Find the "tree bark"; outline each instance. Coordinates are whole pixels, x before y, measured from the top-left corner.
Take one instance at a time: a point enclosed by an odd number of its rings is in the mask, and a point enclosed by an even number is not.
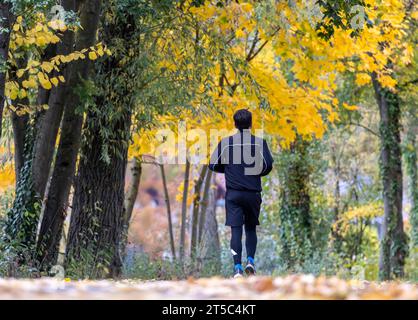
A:
[[[383,188],[384,214],[383,231],[383,236],[380,245],[379,276],[381,280],[389,280],[395,277],[402,277],[404,273],[404,266],[407,253],[407,240],[405,232],[404,234],[402,211],[402,165],[400,139],[400,123],[401,113],[399,101],[397,94],[381,86],[374,73],[372,77],[376,100],[379,108],[380,118],[380,138],[381,146],[380,165]]]
[[[39,220],[40,203],[33,191],[32,170],[31,161],[33,154],[33,140],[35,128],[28,121],[20,127],[21,131],[23,150],[19,150],[23,165],[19,170],[19,175],[16,184],[16,188],[15,197],[12,208],[7,213],[7,218],[5,224],[5,237],[7,241],[14,249],[17,254],[19,262],[26,263],[32,263],[35,255],[33,250],[36,243],[36,233]],[[17,119],[19,121],[26,116],[24,116]],[[19,138],[15,136],[15,142]]]
[[[181,229],[180,238],[179,257],[182,264],[184,262],[185,254],[185,245],[186,227],[186,223],[188,207],[187,201],[188,199],[189,180],[190,172],[190,163],[187,158],[186,160],[184,177],[183,192],[182,204],[181,219]]]
[[[202,242],[202,238],[203,234],[204,226],[206,219],[206,213],[209,206],[209,193],[213,184],[212,178],[213,172],[209,170],[208,169],[205,179],[201,208],[200,209],[199,219],[198,234],[198,245],[200,246]]]
[[[171,250],[174,261],[176,258],[176,254],[174,236],[172,220],[172,215],[171,210],[170,199],[167,186],[166,176],[164,166],[164,164],[160,164],[160,167],[163,185],[164,194],[167,211],[169,233]]]
[[[15,163],[16,187],[20,178],[20,172],[25,163],[25,159],[30,160],[29,155],[24,154],[25,150],[26,137],[28,129],[28,124],[30,120],[30,117],[28,113],[23,114],[19,114],[20,104],[25,106],[29,105],[29,100],[27,97],[22,99],[18,98],[12,101],[12,104],[16,107],[17,111],[12,111],[12,122],[14,145],[15,148],[14,153]],[[14,81],[21,85],[22,79],[18,79],[16,75],[17,70],[26,66],[28,59],[26,55],[17,59],[16,64],[9,72],[10,73],[9,78],[10,81]],[[27,171],[28,173],[31,171]],[[32,147],[31,150],[32,153]]]
[[[125,238],[123,234],[125,213],[124,202],[125,177],[130,139],[132,111],[138,101],[133,93],[138,82],[138,70],[132,67],[133,60],[138,53],[138,45],[131,40],[138,35],[138,21],[131,10],[130,6],[120,7],[112,3],[109,8],[112,19],[105,15],[102,20],[101,39],[113,49],[112,55],[104,57],[96,65],[95,84],[98,90],[94,96],[94,104],[87,113],[83,133],[84,137],[81,150],[79,168],[74,187],[74,195],[66,257],[66,266],[86,267],[83,275],[93,278],[111,277],[115,278],[120,276],[122,269],[122,258]],[[126,52],[135,52],[127,57]],[[127,63],[120,63],[124,58]]]
[[[336,144],[333,144],[331,150],[331,158],[333,165],[333,170],[335,182],[334,193],[334,207],[333,209],[334,213],[332,230],[333,240],[333,245],[336,252],[340,252],[341,250],[342,240],[340,226],[341,203],[340,180],[341,171],[340,156],[337,149]]]
[[[43,200],[51,168],[59,126],[61,121],[64,108],[64,104],[66,100],[69,88],[68,84],[69,82],[70,66],[65,66],[61,69],[61,73],[67,81],[52,89],[48,93],[45,97],[41,97],[37,104],[48,104],[49,108],[41,113],[38,120],[38,127],[35,140],[33,166],[33,172],[34,188],[39,197]],[[58,43],[54,51],[54,55],[67,55],[73,51],[74,41],[74,32],[68,29],[64,34],[60,43]],[[75,0],[64,0],[61,4],[66,11],[77,11]]]
[[[17,252],[24,251],[24,246],[30,253],[30,260],[37,255],[33,253],[36,243],[36,237],[41,209],[41,199],[34,188],[33,171],[34,143],[38,128],[40,112],[38,112],[33,115],[27,114],[19,115],[17,110],[12,116],[13,129],[14,133],[15,151],[16,183],[16,195],[13,207],[8,216],[7,230],[18,235],[15,240]],[[50,91],[41,88],[38,91],[37,103],[42,104],[46,103]],[[55,51],[55,46],[50,46],[43,52],[43,58],[47,59],[51,58]],[[20,109],[20,105],[28,106],[30,102],[28,98],[14,100],[17,109]],[[26,66],[29,57],[23,56],[15,67],[19,69]],[[15,78],[15,69],[12,73],[13,80],[21,83],[22,79]]]
[[[122,261],[120,247],[124,226],[124,196],[125,176],[128,148],[127,143],[119,143],[126,140],[126,135],[129,135],[131,114],[127,113],[111,127],[112,132],[115,132],[114,143],[110,148],[117,148],[117,152],[111,154],[109,164],[102,159],[102,149],[103,143],[99,131],[101,126],[110,126],[100,119],[92,113],[88,113],[84,130],[84,134],[93,139],[83,144],[78,174],[75,182],[73,204],[66,255],[67,259],[67,265],[72,263],[89,265],[89,274],[83,275],[93,278],[100,278],[106,276],[116,277],[121,273]]]
[[[69,195],[75,171],[78,151],[80,146],[83,115],[77,112],[77,108],[82,104],[82,101],[75,91],[75,88],[89,77],[92,62],[88,60],[77,60],[71,64],[69,78],[67,81],[69,89],[64,96],[63,100],[65,104],[63,118],[61,126],[61,134],[54,167],[51,178],[47,199],[45,200],[43,216],[40,229],[38,241],[38,249],[39,259],[45,267],[55,264],[58,254],[59,244],[62,234],[63,224],[65,219]],[[77,51],[94,45],[96,41],[96,36],[98,28],[101,9],[101,0],[95,0],[93,1],[86,1],[81,3],[79,9],[80,22],[82,27],[76,34],[75,47]]]
[[[27,114],[19,116],[14,111],[12,114],[13,140],[14,140],[14,152],[15,170],[16,184],[17,186],[20,176],[20,172],[24,164],[25,157],[24,153],[26,130],[29,121],[29,117]]]
[[[138,157],[134,157],[132,160],[132,164],[130,169],[131,175],[131,180],[129,185],[125,194],[124,205],[123,232],[123,239],[120,250],[124,261],[126,252],[126,247],[128,240],[128,235],[130,223],[132,219],[133,210],[137,199],[140,182],[142,171],[142,160]]]
[[[199,269],[205,268],[205,274],[219,274],[221,263],[221,253],[217,219],[216,214],[216,202],[215,195],[216,189],[209,187],[208,190],[207,205],[203,206],[201,210],[205,210],[203,228],[201,237],[202,241],[200,247],[199,256],[198,260],[200,265]],[[209,186],[213,186],[213,178],[212,174],[208,174],[207,178],[209,182]]]
[[[11,4],[10,2],[6,3],[2,2],[0,5],[0,29],[6,30],[8,31],[0,32],[0,140],[2,136],[2,124],[3,110],[5,102],[5,90],[6,78],[7,70],[6,72],[7,65],[9,46],[10,40],[11,22],[12,24]]]
[[[202,185],[206,176],[208,169],[208,165],[203,165],[199,176],[194,188],[193,208],[192,215],[192,223],[191,242],[191,246],[190,255],[191,259],[197,258],[196,257],[197,244],[198,236],[199,211],[201,204],[201,193]]]
[[[129,227],[134,207],[138,194],[139,187],[142,170],[142,165],[141,161],[138,157],[134,157],[132,161],[132,166],[130,169],[132,175],[132,179],[130,184],[128,187],[125,198],[125,211],[124,224],[125,232],[127,232]]]

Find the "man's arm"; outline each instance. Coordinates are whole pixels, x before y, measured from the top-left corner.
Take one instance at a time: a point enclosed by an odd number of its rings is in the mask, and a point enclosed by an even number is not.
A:
[[[226,165],[222,164],[222,159],[221,155],[222,151],[221,144],[220,142],[212,154],[211,159],[210,157],[209,169],[212,171],[220,173],[224,173],[225,171],[225,166]]]
[[[263,140],[263,170],[261,174],[259,175],[264,176],[265,176],[269,174],[271,171],[273,166],[273,162],[274,162],[273,158],[267,144],[265,140]]]

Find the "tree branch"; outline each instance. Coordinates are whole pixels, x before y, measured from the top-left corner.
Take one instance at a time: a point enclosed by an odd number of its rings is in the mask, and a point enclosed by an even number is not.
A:
[[[380,134],[376,132],[370,128],[359,123],[348,122],[350,123],[345,123],[348,125],[360,127],[364,129],[370,133],[378,137],[380,137]]]

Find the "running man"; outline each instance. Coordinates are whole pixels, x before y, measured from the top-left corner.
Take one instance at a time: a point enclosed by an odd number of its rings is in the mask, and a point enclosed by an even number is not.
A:
[[[209,169],[216,172],[225,174],[226,186],[226,196],[225,200],[226,212],[226,225],[231,227],[231,240],[230,244],[234,262],[234,278],[242,277],[244,272],[248,275],[254,275],[256,271],[254,259],[256,251],[257,241],[256,227],[259,223],[260,208],[262,200],[261,193],[262,189],[261,184],[261,177],[269,174],[272,169],[273,159],[265,140],[251,134],[252,118],[252,113],[244,109],[240,109],[234,115],[235,127],[238,129],[236,134],[223,139],[218,145],[211,157]],[[246,244],[247,261],[245,271],[242,265],[242,242],[243,226],[244,226],[246,237],[245,246]]]

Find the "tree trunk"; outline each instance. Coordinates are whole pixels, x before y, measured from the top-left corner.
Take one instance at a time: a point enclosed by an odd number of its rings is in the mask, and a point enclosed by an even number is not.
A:
[[[12,114],[13,140],[14,140],[14,157],[15,167],[16,187],[20,177],[20,172],[24,164],[24,157],[26,129],[28,125],[29,120],[29,116],[27,114],[19,116],[14,111]]]
[[[50,172],[59,127],[62,117],[65,102],[67,97],[68,85],[69,81],[70,67],[66,66],[60,70],[67,82],[51,89],[46,96],[38,101],[38,104],[48,104],[49,108],[41,113],[38,120],[38,127],[35,140],[33,166],[33,171],[34,187],[35,191],[42,200],[44,197],[45,191]],[[67,55],[73,51],[74,39],[74,32],[67,30],[64,34],[60,43],[58,43],[54,51],[53,55]],[[66,11],[72,11],[76,12],[76,0],[64,0],[61,4]]]
[[[282,155],[283,167],[281,181],[281,192],[280,225],[279,230],[282,247],[282,256],[286,263],[289,270],[294,270],[298,267],[302,266],[309,256],[311,247],[311,227],[310,206],[309,183],[311,172],[311,168],[309,162],[309,142],[303,141],[301,137],[297,137],[295,142],[293,142],[289,150],[284,151]]]
[[[7,213],[7,217],[5,225],[5,234],[6,240],[15,250],[18,256],[18,261],[28,263],[32,261],[34,255],[33,251],[36,239],[36,233],[39,219],[40,203],[33,191],[33,184],[31,170],[32,170],[31,161],[33,153],[33,140],[35,128],[28,121],[22,131],[23,141],[22,163],[25,163],[19,170],[19,178],[17,179],[15,197],[12,208]]]
[[[400,123],[401,113],[399,101],[397,94],[381,86],[375,75],[372,76],[373,84],[376,98],[380,114],[380,134],[381,146],[380,165],[383,188],[384,214],[383,231],[383,236],[380,245],[379,276],[381,280],[389,280],[395,277],[402,277],[404,273],[404,269],[405,259],[407,255],[407,239],[403,228],[402,205],[402,165],[400,139]]]
[[[210,194],[209,193],[213,184],[212,178],[213,172],[209,170],[208,169],[205,179],[201,208],[200,209],[199,219],[198,234],[198,245],[200,246],[202,242],[202,239],[204,227],[206,219],[206,213],[208,209],[209,205],[209,198]]]
[[[125,213],[124,198],[125,177],[130,137],[132,112],[137,102],[134,92],[137,88],[133,86],[138,82],[138,69],[132,67],[133,60],[138,53],[138,47],[131,40],[138,35],[138,27],[129,6],[118,6],[112,3],[108,9],[113,15],[112,19],[105,15],[102,21],[101,37],[104,42],[114,49],[112,55],[104,57],[96,65],[96,72],[95,83],[97,91],[94,97],[94,105],[88,111],[83,131],[84,138],[81,150],[79,169],[74,187],[74,194],[68,243],[66,253],[66,263],[68,267],[85,268],[82,274],[91,278],[112,277],[119,277],[122,270],[122,258],[124,222]],[[128,57],[125,52],[133,52]],[[120,63],[125,58],[126,64]]]
[[[201,193],[202,185],[206,176],[208,169],[208,165],[203,165],[199,176],[194,188],[193,208],[192,215],[192,223],[191,242],[191,246],[190,255],[191,259],[196,258],[197,242],[198,238],[198,232],[199,214],[201,203]]]
[[[140,182],[142,171],[142,163],[140,158],[134,157],[132,160],[132,165],[130,169],[131,175],[131,180],[129,185],[125,194],[124,205],[123,232],[123,238],[120,252],[123,257],[123,261],[125,259],[126,247],[128,240],[128,233],[130,224],[132,217],[134,207],[137,199]]]
[[[166,176],[164,168],[164,164],[160,164],[160,166],[162,178],[164,193],[166,206],[167,210],[168,224],[169,233],[171,250],[174,261],[176,258],[175,244],[172,220],[172,215],[171,210],[170,199],[167,186]]]
[[[104,276],[116,277],[120,274],[122,265],[120,247],[121,238],[124,227],[124,195],[125,175],[127,159],[127,143],[120,143],[127,140],[126,135],[129,135],[131,114],[127,113],[110,128],[101,118],[89,112],[87,116],[84,133],[87,137],[91,137],[90,141],[83,143],[78,173],[75,183],[72,213],[66,254],[68,266],[74,263],[78,265],[86,264],[89,268],[89,274],[83,274],[91,278],[100,278]],[[103,143],[99,130],[103,125],[115,133],[113,145],[108,148],[115,148],[115,153],[111,154],[109,164],[102,159]]]
[[[36,238],[37,230],[41,208],[41,199],[35,190],[34,185],[33,167],[34,143],[38,128],[39,112],[32,115],[28,114],[20,115],[17,110],[12,116],[12,121],[14,134],[15,152],[16,188],[16,194],[12,209],[8,213],[7,230],[6,234],[14,239],[14,246],[17,251],[21,253],[25,252],[26,260],[31,260],[37,255],[33,253],[36,243]],[[49,92],[43,89],[39,89],[37,102],[41,104],[45,103],[48,96]],[[28,98],[14,100],[17,109],[20,109],[20,105],[28,106],[30,102]],[[19,59],[16,69],[19,69],[26,66],[28,58],[24,56]],[[44,51],[44,56],[48,57],[53,50],[51,46]],[[15,78],[15,69],[12,74],[15,81],[20,82],[23,80]]]
[[[332,230],[333,240],[333,246],[336,253],[341,251],[342,240],[340,228],[341,201],[340,182],[341,167],[339,158],[338,151],[334,143],[331,149],[331,158],[333,165],[333,170],[335,182],[334,195],[334,207],[333,209],[334,213]]]
[[[21,261],[31,262],[34,256],[33,251],[36,240],[36,233],[38,224],[41,205],[40,200],[34,192],[33,185],[32,165],[33,151],[33,143],[36,132],[36,127],[37,113],[33,117],[29,114],[18,114],[21,110],[21,105],[26,106],[30,104],[30,100],[26,97],[22,99],[18,98],[12,102],[16,107],[17,111],[12,113],[12,122],[14,143],[16,184],[16,188],[15,197],[12,208],[7,212],[7,216],[5,232],[6,238],[13,239],[10,243],[20,257]],[[10,72],[12,80],[21,83],[22,79],[18,79],[16,75],[16,70],[26,66],[28,58],[25,54],[17,59],[16,64]]]
[[[82,99],[75,93],[75,88],[89,77],[92,62],[88,60],[77,60],[71,64],[69,78],[67,81],[69,89],[63,97],[63,102],[59,102],[57,98],[57,103],[65,103],[64,114],[61,126],[61,134],[54,167],[52,174],[47,198],[44,205],[43,219],[42,219],[38,242],[38,250],[39,258],[44,266],[49,266],[55,264],[58,254],[59,244],[62,233],[63,225],[65,218],[69,195],[75,171],[77,156],[81,139],[81,131],[83,120],[83,115],[77,112],[77,108],[83,103]],[[96,36],[98,28],[101,8],[101,0],[95,0],[81,3],[79,10],[80,21],[82,28],[77,32],[76,39],[75,50],[81,50],[94,45],[96,41]]]
[[[128,187],[125,198],[125,205],[124,203],[125,208],[124,227],[127,233],[131,219],[134,207],[138,194],[139,187],[142,170],[142,165],[141,161],[138,157],[134,157],[132,161],[132,166],[130,169],[132,176],[130,185]]]
[[[11,2],[6,3],[2,2],[0,5],[0,30],[4,30],[0,32],[0,140],[2,136],[2,123],[3,111],[5,100],[5,88],[7,69],[7,65],[9,46],[10,40],[11,22],[12,18],[11,9]]]
[[[219,274],[221,263],[221,253],[217,219],[216,214],[216,201],[215,196],[216,188],[208,187],[207,205],[202,206],[202,215],[204,211],[204,215],[203,228],[201,237],[202,241],[200,245],[199,256],[198,260],[200,265],[199,269],[204,269],[205,274]],[[211,174],[207,174],[207,178],[209,182],[209,186],[213,186],[213,178]]]
[[[179,253],[180,257],[179,257],[182,264],[184,262],[185,254],[185,243],[186,227],[186,223],[188,207],[187,201],[188,199],[189,180],[190,172],[190,162],[186,159],[184,178],[183,191],[182,205],[181,218],[181,225],[180,244]]]

